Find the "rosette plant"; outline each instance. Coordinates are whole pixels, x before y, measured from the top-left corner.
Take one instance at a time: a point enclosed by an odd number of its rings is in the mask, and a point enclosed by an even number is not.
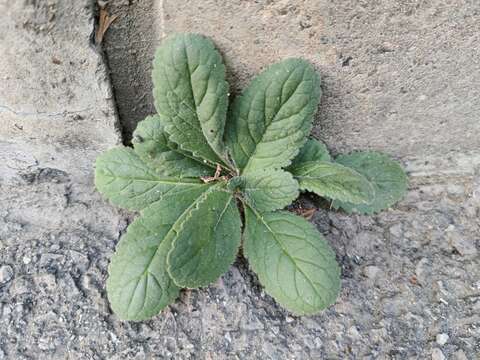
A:
[[[110,264],[107,291],[112,310],[123,320],[143,320],[154,316],[178,297],[180,289],[204,287],[218,279],[233,263],[240,248],[266,291],[281,305],[296,315],[314,314],[334,303],[340,290],[340,269],[335,259],[335,254],[320,233],[305,218],[283,209],[298,197],[300,191],[312,192],[331,201],[333,206],[350,212],[373,213],[388,207],[400,199],[406,188],[406,177],[400,166],[386,156],[375,152],[359,152],[332,159],[323,143],[308,138],[321,93],[319,76],[309,63],[301,59],[288,59],[272,65],[255,78],[247,89],[229,106],[228,86],[221,57],[209,39],[195,34],[178,34],[165,39],[156,52],[152,74],[157,115],[150,116],[138,124],[133,136],[133,147],[116,147],[99,156],[96,162],[95,181],[97,189],[114,205],[141,213],[121,238]]]

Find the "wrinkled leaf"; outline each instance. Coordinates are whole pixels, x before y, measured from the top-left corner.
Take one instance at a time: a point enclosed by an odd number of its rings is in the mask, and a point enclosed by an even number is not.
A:
[[[159,200],[167,193],[172,194],[180,193],[197,188],[202,187],[203,183],[198,179],[164,177],[159,175],[152,169],[146,165],[134,151],[133,149],[125,147],[118,147],[110,150],[99,156],[96,161],[95,178],[96,189],[114,204],[127,209],[134,210],[140,210],[153,203]]]
[[[235,259],[241,239],[241,221],[239,212],[237,208],[235,199],[232,194],[218,186],[205,193],[203,199],[199,201],[181,226],[175,229],[177,234],[173,242],[172,248],[168,255],[168,270],[171,277],[178,286],[192,288],[205,286],[213,282],[219,277],[226,272]]]
[[[141,216],[130,225],[125,235],[123,235],[112,258],[109,268],[109,277],[107,283],[107,294],[113,311],[121,318],[127,320],[141,320],[149,318],[155,315],[178,296],[179,289],[170,278],[167,271],[166,258],[171,246],[172,240],[176,233],[174,228],[179,226],[210,186],[202,185],[201,187],[179,194],[168,194],[160,201],[151,205],[143,211]]]
[[[139,123],[133,135],[133,143],[135,151],[145,163],[152,167],[159,173],[166,176],[181,177],[196,177],[213,175],[216,170],[209,166],[201,160],[194,158],[192,154],[178,148],[177,144],[169,140],[168,135],[164,130],[164,127],[159,116],[155,115],[147,118]]]
[[[288,165],[304,143],[310,131],[313,117],[318,105],[320,94],[320,80],[313,67],[306,61],[299,59],[289,59],[273,65],[256,77],[240,97],[235,99],[229,116],[226,134],[227,146],[236,166],[245,173],[260,169],[275,168],[283,167]]]
[[[348,155],[342,155],[336,158],[337,162],[343,165],[351,168],[363,175],[373,184],[375,192],[375,196],[373,200],[370,204],[353,204],[349,202],[334,201],[332,206],[336,209],[341,208],[349,213],[356,212],[363,214],[372,214],[388,208],[401,199],[405,195],[408,185],[407,176],[399,163],[393,160],[384,154],[376,152],[356,152]]]
[[[196,156],[214,163],[222,162],[225,157],[225,151],[223,139],[228,101],[228,85],[225,79],[225,67],[222,63],[222,59],[211,40],[197,34],[179,34],[167,38],[156,51],[152,75],[154,87],[153,93],[155,101],[155,107],[165,125],[165,130],[171,135],[170,140],[180,145],[181,149],[190,151]]]
[[[265,171],[261,170],[246,174],[242,176],[245,181],[243,188],[243,192],[246,202],[260,212],[271,211],[284,208],[299,196],[299,187],[298,183],[288,171],[270,169]]]
[[[274,297],[277,302],[293,313],[301,315],[317,313],[334,303],[339,293],[340,285],[340,269],[335,260],[335,254],[320,233],[305,219],[287,212],[268,213],[261,216],[246,208],[246,224],[244,246],[244,253],[267,293]]]
[[[292,160],[292,166],[300,165],[302,163],[313,161],[322,161],[327,162],[331,161],[331,157],[327,148],[323,143],[318,140],[314,139],[308,139],[301,149],[297,156]]]
[[[323,197],[356,203],[368,203],[373,201],[375,195],[373,186],[365,177],[349,167],[330,162],[310,161],[292,167],[290,170],[298,181],[300,189],[313,192]]]

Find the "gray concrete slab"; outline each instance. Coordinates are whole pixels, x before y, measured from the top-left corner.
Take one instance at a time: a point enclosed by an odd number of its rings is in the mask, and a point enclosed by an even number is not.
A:
[[[109,4],[109,12],[120,15],[108,31],[104,43],[115,96],[114,101],[104,61],[91,41],[94,8],[91,1],[68,2],[59,0],[15,2],[0,1],[0,123],[0,359],[324,359],[426,359],[475,359],[480,352],[480,222],[480,141],[479,50],[480,4],[475,1],[449,0],[415,1],[246,1],[180,0],[116,1]],[[400,160],[410,173],[410,187],[407,197],[395,208],[373,217],[351,216],[320,209],[312,219],[334,248],[342,267],[342,293],[335,306],[315,317],[295,317],[277,306],[262,290],[246,263],[239,258],[228,273],[208,288],[183,292],[180,299],[154,319],[140,323],[121,323],[109,310],[105,294],[106,267],[117,241],[133,214],[122,213],[102,200],[93,187],[93,162],[97,154],[121,141],[115,111],[117,106],[126,140],[139,119],[152,112],[150,66],[153,50],[164,35],[177,31],[196,31],[212,37],[225,57],[233,94],[238,93],[260,69],[287,56],[302,56],[313,62],[323,78],[324,95],[314,131],[334,152],[368,148],[385,151]],[[313,205],[315,200],[304,198],[305,205]]]
[[[198,32],[212,37],[224,55],[232,85],[232,94],[238,93],[256,73],[271,63],[287,57],[303,57],[313,62],[323,78],[324,93],[315,131],[315,135],[325,140],[333,149],[344,150],[372,148],[386,151],[397,156],[435,155],[451,151],[478,150],[478,141],[475,134],[479,133],[480,90],[472,84],[480,84],[480,48],[476,45],[480,39],[479,3],[475,1],[462,0],[406,1],[347,1],[335,2],[319,0],[288,1],[240,1],[192,0],[152,1],[145,2],[126,2],[112,10],[121,16],[107,36],[106,47],[108,58],[117,66],[112,66],[114,86],[123,88],[127,83],[121,73],[129,69],[137,76],[129,76],[131,85],[137,89],[125,96],[120,92],[119,109],[135,106],[146,110],[139,117],[126,112],[125,123],[136,121],[152,111],[150,71],[153,51],[163,35],[177,31]],[[136,54],[132,61],[129,54]]]

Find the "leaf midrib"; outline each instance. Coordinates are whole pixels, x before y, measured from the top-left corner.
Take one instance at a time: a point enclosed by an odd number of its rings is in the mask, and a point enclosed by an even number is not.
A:
[[[188,77],[189,88],[191,97],[192,98],[195,109],[190,109],[194,114],[200,126],[200,130],[205,139],[208,146],[213,152],[221,163],[225,163],[222,155],[218,153],[216,149],[211,145],[207,137],[203,128],[203,125],[200,119],[198,111],[198,106],[200,106],[203,101],[205,96],[208,91],[208,84],[206,90],[201,100],[198,105],[195,97],[193,88],[192,79],[192,75],[200,65],[199,63],[192,72],[191,70],[189,55],[187,49],[187,45],[185,42],[185,38],[183,38],[184,47],[183,48],[186,61]],[[208,75],[211,76],[211,71]],[[207,120],[210,121],[212,117]]]
[[[272,235],[273,237],[276,241],[282,251],[292,262],[301,274],[307,279],[314,291],[317,295],[322,301],[322,302],[327,303],[324,298],[318,291],[315,286],[313,281],[309,278],[297,263],[295,260],[295,258],[288,253],[283,246],[283,243],[278,239],[277,238],[275,233],[263,219],[257,211],[247,204],[248,207],[252,210],[255,215],[265,226]],[[296,292],[300,295],[298,291]],[[311,306],[313,305],[308,305]]]
[[[267,121],[265,121],[265,129],[261,137],[261,140],[257,143],[254,139],[255,146],[255,150],[251,153],[249,158],[248,158],[247,162],[242,171],[242,174],[250,167],[251,161],[255,156],[257,152],[258,148],[258,144],[263,143],[269,126],[276,121],[278,114],[281,110],[288,102],[296,92],[299,86],[303,81],[305,74],[306,68],[303,68],[302,80],[297,83],[295,88],[285,101],[282,103],[276,111],[270,122],[267,125]],[[267,92],[270,87],[274,82],[270,82],[265,89],[264,94],[264,98],[265,103],[263,108],[266,109],[266,104]],[[283,88],[285,84],[290,78],[293,72],[293,70],[287,77],[287,79],[283,82],[282,86],[281,95],[283,95]],[[247,128],[250,133],[249,123],[247,117],[246,122]],[[290,117],[299,114],[297,113],[288,117]]]
[[[111,175],[112,178],[116,179],[132,181],[147,182],[152,182],[161,184],[165,184],[186,185],[184,186],[191,185],[195,185],[200,186],[205,184],[195,179],[192,179],[190,183],[190,181],[185,181],[185,178],[180,179],[178,178],[166,178],[148,179],[131,177],[127,177],[117,176]]]
[[[198,113],[192,109],[183,99],[179,102],[183,104],[190,110],[197,120],[198,128],[193,126],[190,122],[186,121],[178,112],[174,115],[182,120],[182,123],[187,125],[191,128],[195,130],[200,130],[203,136],[203,130],[200,122],[198,117]],[[168,64],[165,64],[166,66],[162,66],[160,67],[163,72],[165,79],[167,80],[167,84],[171,93],[179,99],[174,87],[173,87],[167,74],[166,67]],[[195,102],[193,95],[193,90],[191,82],[191,77],[189,64],[188,57],[186,53],[186,46],[184,45],[184,50],[188,69],[189,83],[192,100]],[[206,142],[207,146],[215,157],[222,162],[217,153],[213,149],[207,141]],[[183,150],[188,151],[181,142],[178,142],[179,148]],[[176,126],[174,122],[172,122],[166,125],[172,127],[175,127],[179,131],[181,130]],[[178,136],[174,135],[170,135],[172,139],[177,139],[178,141]],[[173,63],[175,63],[172,58],[172,65],[176,71],[177,70]],[[205,159],[207,162],[211,162],[215,163],[214,161]],[[192,148],[192,152],[195,156],[195,152]],[[183,43],[185,44],[184,39],[182,39]],[[171,108],[169,104],[170,110],[172,110],[172,106]],[[174,56],[171,53],[170,56]],[[200,149],[200,154],[202,151]],[[197,152],[199,154],[198,149]]]
[[[214,230],[215,230],[228,209],[231,203],[234,198],[229,192],[221,188],[221,182],[219,184],[208,189],[208,191],[223,191],[229,193],[230,195],[222,211],[219,216],[215,225],[214,226]],[[170,264],[169,258],[170,254],[174,250],[177,239],[173,239],[172,246],[167,257],[168,268],[170,269]],[[191,259],[195,258],[198,254],[205,246],[198,246],[194,254],[191,255]],[[188,264],[189,258],[181,265],[175,268],[183,268],[187,262]],[[212,239],[207,239],[200,245],[208,244]],[[171,276],[172,280],[176,285],[180,287],[185,287],[182,285],[178,285],[173,277]],[[202,201],[208,198],[207,192],[204,192],[203,195],[206,195]],[[195,269],[193,269],[187,277],[191,276]],[[201,203],[196,200],[195,205],[199,205]],[[217,242],[215,246],[217,249]],[[169,269],[169,275],[170,271]],[[216,254],[216,249],[215,252]]]
[[[139,284],[141,280],[144,276],[148,276],[148,274],[153,274],[149,271],[151,265],[159,250],[162,243],[168,239],[171,235],[174,230],[175,226],[182,220],[183,220],[186,215],[199,201],[207,192],[211,190],[214,186],[206,189],[206,191],[201,193],[192,203],[189,207],[182,212],[176,221],[172,224],[170,228],[163,238],[159,243],[150,259],[149,259],[148,263],[145,267],[145,271],[140,274],[136,279],[132,279],[132,281],[137,280],[137,284],[135,286],[135,290],[134,290],[131,298],[127,307],[127,314],[131,305],[131,302],[137,290]],[[177,286],[173,280],[171,279],[173,283]]]

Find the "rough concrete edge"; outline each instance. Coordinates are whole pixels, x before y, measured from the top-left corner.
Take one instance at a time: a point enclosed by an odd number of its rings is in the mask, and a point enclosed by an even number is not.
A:
[[[131,146],[132,135],[138,123],[148,116],[156,113],[151,88],[151,74],[148,70],[153,59],[156,46],[165,36],[165,16],[163,0],[148,0],[141,2],[110,2],[104,6],[108,14],[119,18],[114,21],[106,32],[101,46],[111,75],[110,79],[114,92],[124,145]],[[131,45],[138,41],[142,44],[139,48]],[[140,22],[134,19],[142,19]]]
[[[90,22],[91,22],[92,30],[90,37],[90,45],[99,58],[99,69],[96,71],[101,71],[103,76],[104,76],[108,85],[108,91],[112,96],[107,101],[110,105],[113,111],[113,115],[115,120],[114,125],[114,131],[119,141],[118,142],[122,144],[124,142],[123,129],[122,123],[119,114],[114,88],[111,79],[110,66],[109,68],[108,59],[101,43],[97,45],[95,39],[99,21],[99,14],[100,6],[98,0],[90,0],[92,7],[91,17]]]

